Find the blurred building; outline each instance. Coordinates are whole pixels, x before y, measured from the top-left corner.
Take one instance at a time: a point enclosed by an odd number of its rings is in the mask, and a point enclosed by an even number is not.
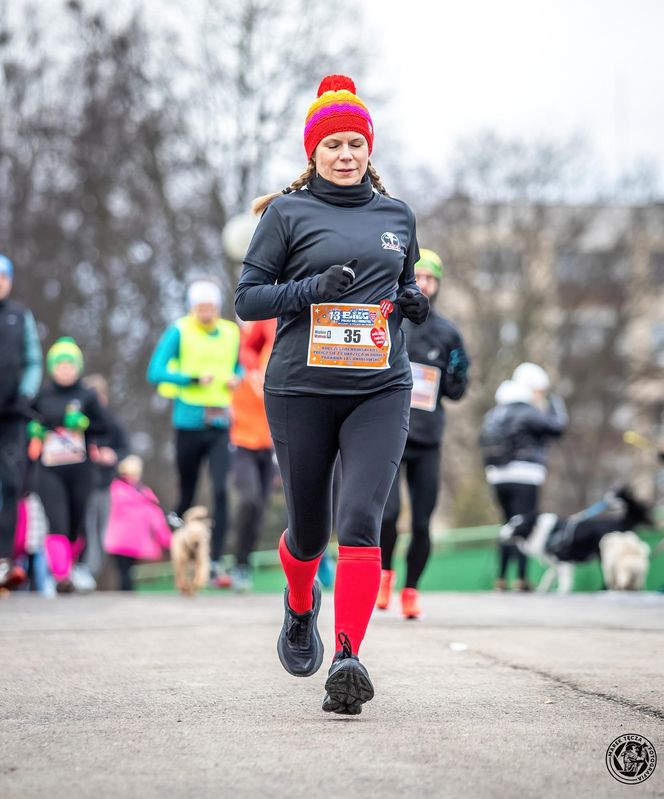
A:
[[[468,400],[457,407],[449,406],[445,470],[450,503],[441,506],[448,523],[478,523],[491,513],[491,503],[474,503],[482,478],[476,434],[483,413],[491,406],[496,386],[524,359],[544,365],[569,406],[572,427],[562,443],[552,449],[551,474],[545,497],[548,510],[573,511],[592,501],[616,480],[631,480],[646,493],[653,491],[656,467],[653,451],[626,445],[622,432],[633,429],[652,441],[664,433],[664,203],[643,206],[510,204],[479,204],[454,196],[418,222],[420,244],[438,250],[447,266],[438,309],[460,325],[473,358],[472,385]]]

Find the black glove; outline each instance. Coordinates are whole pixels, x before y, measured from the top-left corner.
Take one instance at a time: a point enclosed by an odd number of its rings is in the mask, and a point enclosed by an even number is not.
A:
[[[318,277],[317,290],[320,302],[324,302],[336,299],[348,289],[353,282],[355,278],[354,270],[358,263],[358,259],[353,259],[342,265],[335,265],[331,266]]]
[[[422,324],[427,318],[429,311],[429,300],[424,294],[408,289],[396,301],[400,307],[403,315],[415,324]]]

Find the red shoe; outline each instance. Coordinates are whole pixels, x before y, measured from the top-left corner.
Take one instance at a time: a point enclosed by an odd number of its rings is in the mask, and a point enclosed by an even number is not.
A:
[[[27,574],[21,566],[14,564],[9,560],[0,561],[0,587],[9,590],[14,590],[27,581]]]
[[[232,577],[222,563],[213,560],[210,565],[210,577],[209,586],[220,589],[230,589],[233,584]]]
[[[395,574],[394,570],[382,570],[381,573],[380,584],[376,602],[376,608],[383,610],[387,609],[389,606],[394,582]]]
[[[402,613],[403,617],[407,619],[417,619],[423,614],[419,602],[419,592],[413,588],[404,588],[401,593]]]
[[[231,588],[233,584],[231,576],[227,574],[220,574],[211,581],[212,586],[221,589],[227,589]]]

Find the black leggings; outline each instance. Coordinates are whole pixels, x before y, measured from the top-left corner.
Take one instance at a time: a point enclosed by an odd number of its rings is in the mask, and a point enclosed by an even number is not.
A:
[[[131,573],[133,566],[137,563],[137,559],[133,557],[121,555],[114,555],[116,562],[120,579],[119,591],[134,591],[134,585]]]
[[[238,565],[247,566],[250,553],[254,550],[260,531],[260,527],[269,495],[274,472],[273,453],[271,449],[250,450],[239,446],[233,454],[233,468],[235,484],[238,492],[238,504],[236,514],[237,546],[236,555]]]
[[[27,461],[25,439],[26,420],[21,418],[0,417],[0,558],[8,558],[12,556],[17,516],[17,506],[25,474]]]
[[[497,500],[502,510],[505,523],[516,514],[534,513],[537,511],[539,487],[535,485],[515,483],[505,483],[494,485]],[[526,555],[520,551],[516,545],[499,542],[499,569],[498,576],[501,580],[505,578],[509,562],[513,557],[517,563],[517,575],[520,580],[526,579],[527,560]]]
[[[207,456],[214,497],[215,509],[212,536],[211,557],[215,562],[221,556],[226,536],[227,522],[227,479],[230,460],[228,428],[209,428],[202,430],[191,430],[177,429],[176,434],[176,461],[179,479],[180,498],[175,511],[181,517],[192,506],[202,462]]]
[[[92,466],[87,460],[83,463],[48,467],[39,464],[36,477],[37,492],[41,500],[49,524],[48,533],[66,535],[72,541],[85,537],[85,517],[87,504],[92,488]]]
[[[407,444],[401,463],[405,468],[411,508],[412,535],[407,555],[407,565],[406,588],[416,588],[428,560],[430,552],[430,519],[436,504],[438,494],[440,446],[429,447]],[[397,522],[400,511],[400,488],[399,469],[392,486],[385,508],[381,529],[381,545],[382,569],[392,570],[393,554],[397,539]]]
[[[338,541],[341,546],[378,546],[383,509],[401,458],[407,435],[409,419],[410,389],[392,389],[375,393],[356,396],[281,396],[265,393],[266,410],[282,476],[288,512],[287,545],[292,554],[300,560],[311,560],[322,554],[329,540],[332,521],[332,483],[336,457],[340,454],[342,471],[337,528]]]

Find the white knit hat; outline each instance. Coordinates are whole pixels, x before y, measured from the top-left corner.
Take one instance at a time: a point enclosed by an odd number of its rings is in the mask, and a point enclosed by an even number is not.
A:
[[[495,400],[498,405],[506,405],[514,403],[530,403],[532,400],[532,390],[527,386],[512,380],[505,380],[499,386],[495,394]]]
[[[513,373],[512,380],[528,387],[532,390],[548,390],[550,386],[550,378],[543,368],[533,363],[528,362],[524,362],[517,367]]]
[[[221,309],[222,301],[222,296],[220,287],[212,280],[204,279],[199,279],[191,283],[187,291],[187,300],[189,308],[202,304],[212,304]]]

